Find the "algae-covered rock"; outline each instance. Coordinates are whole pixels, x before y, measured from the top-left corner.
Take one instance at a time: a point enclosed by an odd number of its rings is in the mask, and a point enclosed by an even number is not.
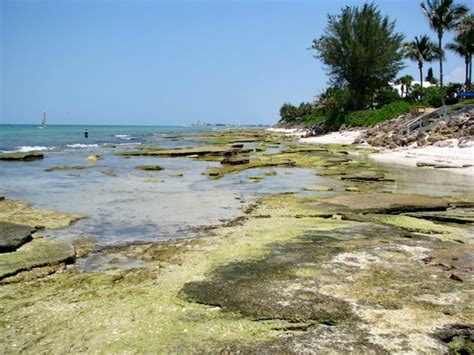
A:
[[[11,252],[15,250],[21,246],[32,239],[31,234],[36,230],[30,226],[23,225],[2,221],[0,221],[0,253]]]
[[[84,160],[89,163],[95,163],[99,160],[100,156],[96,155],[91,155],[87,156]]]
[[[74,241],[73,243],[73,247],[75,251],[75,257],[79,258],[87,255],[91,253],[95,250],[98,241],[95,237],[91,236],[88,236]]]
[[[148,183],[163,183],[164,181],[163,179],[153,178],[150,178],[143,180]]]
[[[434,336],[439,339],[446,344],[450,351],[450,353],[457,354],[474,354],[474,326],[471,324],[451,324],[445,326],[434,333]]]
[[[444,211],[420,212],[414,212],[405,214],[412,217],[421,218],[434,221],[451,223],[464,224],[474,224],[474,208],[455,208]]]
[[[56,166],[45,169],[46,172],[60,171],[71,170],[83,170],[87,169],[94,168],[94,166],[78,165],[70,166],[72,165],[62,165],[60,166]]]
[[[405,212],[436,210],[446,210],[449,206],[448,202],[442,198],[427,196],[416,194],[400,194],[394,193],[390,194],[382,193],[362,193],[364,194],[350,195],[342,195],[327,199],[326,201],[333,204],[340,205],[350,209],[381,212],[386,213]]]
[[[277,174],[277,173],[274,169],[270,169],[266,171],[265,171],[264,175],[267,176],[276,176]]]
[[[248,157],[233,157],[231,158],[226,158],[221,160],[221,164],[235,165],[244,164],[248,164],[250,161]]]
[[[332,187],[322,186],[317,185],[315,186],[308,186],[303,188],[303,190],[307,191],[324,192],[333,191],[333,189]]]
[[[379,173],[372,171],[363,171],[354,174],[350,174],[341,176],[340,180],[364,181],[383,181],[385,176],[383,173]]]
[[[6,221],[29,226],[33,228],[41,228],[52,229],[63,228],[80,219],[84,218],[83,216],[75,214],[71,214],[48,210],[33,208],[31,202],[11,200],[0,201],[0,221]]]
[[[146,171],[159,171],[164,169],[164,168],[158,165],[139,165],[141,166],[136,166],[135,169]]]
[[[117,177],[117,173],[113,171],[108,170],[106,171],[100,171],[100,173],[108,176]]]
[[[231,155],[239,153],[247,153],[251,151],[251,149],[246,149],[236,148],[231,145],[210,145],[208,146],[203,146],[184,148],[173,149],[155,148],[148,148],[140,150],[135,151],[131,151],[120,153],[120,155],[125,156],[156,156],[173,157],[198,156],[198,157],[207,155],[214,156],[220,156]]]
[[[362,191],[357,187],[353,186],[348,186],[350,187],[346,187],[345,190],[345,191],[350,192],[358,192]]]
[[[29,161],[40,160],[44,158],[44,154],[40,152],[33,151],[31,152],[24,152],[4,153],[0,153],[0,160],[9,161]]]
[[[32,268],[50,265],[56,265],[60,263],[71,262],[74,260],[75,253],[73,247],[64,242],[50,240],[42,238],[34,238],[32,241],[24,245],[14,252],[0,254],[0,279],[10,276],[12,276],[22,271],[32,270]]]

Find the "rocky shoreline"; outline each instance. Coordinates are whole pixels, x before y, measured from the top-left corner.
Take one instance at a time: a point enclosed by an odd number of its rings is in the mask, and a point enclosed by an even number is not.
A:
[[[471,295],[473,284],[472,256],[473,252],[474,194],[472,188],[447,187],[439,196],[433,196],[429,183],[424,181],[426,194],[407,192],[404,177],[393,167],[381,166],[368,159],[371,150],[350,146],[327,145],[310,146],[273,132],[239,132],[205,133],[200,139],[216,147],[190,151],[158,151],[161,155],[180,156],[211,161],[232,160],[237,164],[224,163],[205,172],[209,178],[217,179],[251,169],[259,169],[254,184],[275,173],[274,167],[314,169],[314,173],[337,179],[338,187],[308,186],[305,194],[277,194],[260,198],[237,219],[213,228],[202,228],[196,238],[102,249],[97,253],[112,260],[136,260],[137,267],[123,269],[118,266],[96,271],[79,271],[73,260],[95,252],[93,237],[73,246],[40,237],[41,229],[62,228],[83,217],[33,208],[29,203],[7,199],[0,201],[0,222],[8,226],[1,238],[15,236],[15,247],[0,254],[0,320],[5,326],[0,336],[2,353],[37,352],[61,353],[68,352],[335,352],[377,353],[390,352],[472,352],[474,328]],[[130,158],[159,150],[146,149],[131,151]],[[250,139],[252,149],[239,144]],[[7,270],[17,264],[15,273]],[[321,195],[321,191],[331,191],[330,195]]]

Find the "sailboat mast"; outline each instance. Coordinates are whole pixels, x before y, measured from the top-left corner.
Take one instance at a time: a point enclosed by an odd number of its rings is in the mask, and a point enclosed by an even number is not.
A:
[[[47,118],[46,117],[46,112],[43,112],[43,118],[42,123],[43,127],[46,127]]]

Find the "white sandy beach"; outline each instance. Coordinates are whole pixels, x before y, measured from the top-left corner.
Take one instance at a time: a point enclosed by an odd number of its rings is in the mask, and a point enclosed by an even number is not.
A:
[[[431,164],[435,164],[439,166],[453,166],[453,168],[442,168],[442,170],[447,170],[459,174],[468,175],[474,178],[474,147],[458,148],[460,147],[448,147],[426,146],[418,148],[408,148],[393,150],[387,150],[379,153],[371,154],[370,158],[380,162],[394,164],[412,166],[417,166],[417,163]]]
[[[354,131],[349,131],[335,132],[328,134],[320,136],[311,137],[305,138],[300,139],[300,142],[304,143],[325,144],[353,144],[356,138],[357,138],[362,134],[362,130],[352,130]]]
[[[457,147],[457,142],[453,141],[451,145],[445,147],[435,146],[415,147],[413,146],[400,148],[392,150],[383,150],[378,153],[370,154],[370,158],[383,163],[402,165],[416,167],[417,163],[430,164],[440,166],[452,166],[452,168],[443,167],[442,170],[464,175],[468,175],[474,177],[474,146],[461,148]],[[353,144],[356,138],[360,136],[364,131],[359,130],[337,132],[315,137],[301,138],[299,142],[313,144]],[[422,167],[425,169],[433,169],[433,167]]]

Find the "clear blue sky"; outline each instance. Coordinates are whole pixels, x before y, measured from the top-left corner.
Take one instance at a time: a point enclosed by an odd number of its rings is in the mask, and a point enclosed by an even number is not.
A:
[[[0,0],[0,123],[36,123],[40,121],[42,112],[47,110],[50,124],[124,124],[179,125],[197,121],[233,123],[273,123],[277,121],[279,108],[285,102],[311,101],[328,84],[325,70],[308,49],[313,39],[320,36],[325,26],[328,13],[337,14],[344,5],[361,5],[363,1],[305,1],[301,0],[269,1],[258,0],[222,1],[66,0]],[[396,21],[398,31],[404,33],[410,41],[417,34],[428,34],[435,40],[417,0],[375,0],[383,13]],[[448,52],[445,70],[445,82],[463,79],[463,60]],[[409,64],[401,73],[418,77],[416,64]],[[434,72],[438,76],[438,65],[433,63]]]

